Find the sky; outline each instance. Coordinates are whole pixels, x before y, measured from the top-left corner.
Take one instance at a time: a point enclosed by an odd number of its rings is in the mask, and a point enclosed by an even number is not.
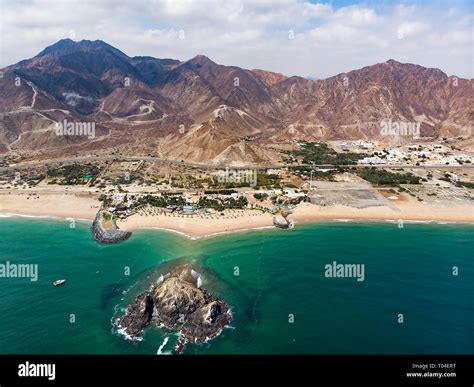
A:
[[[130,56],[142,55],[187,60],[199,54],[207,56],[217,63],[252,69],[258,68],[282,73],[288,76],[296,75],[318,79],[392,59],[404,62],[439,68],[448,74],[473,79],[474,45],[474,1],[383,1],[225,0],[61,0],[0,0],[0,68],[34,56],[47,46],[63,38],[96,40],[100,39],[114,46]]]

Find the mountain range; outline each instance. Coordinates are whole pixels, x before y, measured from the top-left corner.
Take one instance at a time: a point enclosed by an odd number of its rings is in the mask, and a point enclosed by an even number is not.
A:
[[[75,41],[64,39],[46,48],[34,57],[2,69],[0,81],[0,153],[4,155],[19,155],[30,158],[106,153],[135,155],[148,154],[162,158],[220,164],[256,163],[280,160],[282,150],[301,140],[314,141],[361,139],[388,141],[380,132],[380,123],[385,120],[421,123],[421,135],[428,138],[464,136],[470,137],[474,126],[473,81],[447,75],[440,70],[391,60],[321,80],[313,80],[261,70],[251,70],[217,64],[201,54],[187,61],[140,56],[130,57],[103,41]],[[95,137],[77,136],[57,136],[54,130],[56,124],[65,120],[72,122],[90,122],[95,124]]]

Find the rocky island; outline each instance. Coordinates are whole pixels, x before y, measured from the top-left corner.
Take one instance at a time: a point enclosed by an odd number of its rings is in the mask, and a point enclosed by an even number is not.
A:
[[[197,344],[205,342],[218,336],[227,324],[231,321],[232,317],[228,307],[225,302],[219,299],[200,287],[202,282],[201,277],[188,266],[181,266],[172,272],[160,277],[156,284],[152,286],[150,290],[136,297],[135,303],[127,306],[125,315],[116,320],[117,326],[124,330],[126,334],[132,337],[138,337],[146,326],[154,324],[171,331],[180,332],[180,338],[176,345],[174,353],[177,354],[181,353],[188,342]]]

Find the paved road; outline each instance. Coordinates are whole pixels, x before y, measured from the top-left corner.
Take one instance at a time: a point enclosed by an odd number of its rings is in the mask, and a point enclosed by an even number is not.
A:
[[[297,165],[291,164],[264,164],[257,166],[249,166],[239,167],[223,165],[212,165],[195,163],[183,162],[175,160],[168,160],[155,157],[131,156],[82,156],[82,157],[47,160],[42,161],[21,163],[4,167],[0,167],[0,172],[22,169],[27,169],[33,167],[38,167],[60,163],[65,164],[69,164],[83,162],[106,161],[142,161],[195,168],[217,170],[221,170],[226,168],[233,169],[274,169],[299,166],[305,167],[324,168],[333,168],[338,166],[330,165],[319,165],[301,164]],[[418,168],[427,169],[450,168],[474,168],[474,164],[452,165],[446,165],[442,164],[436,165],[425,165],[418,166],[398,164],[392,164],[388,165],[373,165],[373,167],[380,168],[398,168],[407,169]],[[343,167],[357,167],[355,168],[367,167],[367,165],[340,165]]]

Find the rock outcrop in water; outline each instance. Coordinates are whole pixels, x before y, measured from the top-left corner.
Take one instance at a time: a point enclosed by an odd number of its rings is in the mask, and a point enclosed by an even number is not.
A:
[[[203,343],[219,335],[232,318],[228,306],[221,300],[213,296],[204,289],[197,287],[196,280],[192,275],[189,267],[183,267],[161,278],[161,280],[148,291],[136,297],[135,303],[128,306],[125,315],[119,318],[116,323],[129,336],[136,337],[140,335],[144,328],[153,323],[172,331],[179,331],[181,335],[174,352],[181,353],[187,342],[196,343]]]
[[[92,233],[95,240],[101,243],[109,244],[121,242],[127,240],[131,236],[131,232],[124,231],[119,229],[115,222],[115,220],[111,220],[110,223],[111,227],[108,229],[104,228],[103,223],[104,221],[102,211],[98,211],[94,220],[91,227]]]

